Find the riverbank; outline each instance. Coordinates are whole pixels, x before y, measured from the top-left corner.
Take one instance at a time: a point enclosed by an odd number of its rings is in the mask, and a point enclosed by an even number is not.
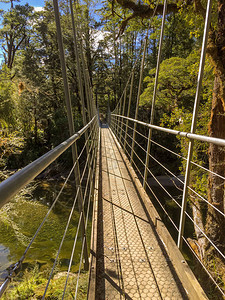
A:
[[[23,272],[22,271],[16,282],[12,282],[6,292],[2,298],[4,300],[13,300],[38,299],[42,299],[48,279],[50,271],[50,269],[41,272],[37,263],[33,268],[27,269]],[[46,294],[46,299],[61,299],[64,292],[65,284],[67,277],[67,272],[56,272],[50,282],[49,287]],[[69,273],[69,276],[67,286],[65,293],[64,298],[70,300],[74,299],[77,284],[78,274],[74,273]],[[88,287],[88,272],[80,273],[79,280],[79,286],[77,292],[77,299],[81,300],[86,299]]]

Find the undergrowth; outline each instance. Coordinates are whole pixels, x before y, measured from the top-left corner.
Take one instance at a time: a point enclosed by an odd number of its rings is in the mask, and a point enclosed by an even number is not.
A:
[[[31,299],[33,300],[38,299],[42,299],[48,279],[49,272],[40,272],[38,265],[34,265],[36,266],[30,270],[25,270],[21,278],[16,278],[10,285],[6,292],[3,296],[2,300],[20,300]],[[52,300],[62,299],[63,294],[66,280],[67,276],[67,272],[59,272],[54,275],[53,279],[51,279],[46,295],[45,299]],[[88,273],[80,273],[78,292],[77,299],[81,300],[86,299],[87,295],[88,283]],[[77,278],[77,274],[70,273],[64,298],[69,300],[74,299],[76,287]]]

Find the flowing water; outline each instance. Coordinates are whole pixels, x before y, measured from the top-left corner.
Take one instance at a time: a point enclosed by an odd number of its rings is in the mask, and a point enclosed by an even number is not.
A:
[[[31,196],[27,194],[18,197],[4,206],[0,213],[0,280],[3,280],[7,274],[7,268],[13,263],[17,262],[23,254],[26,247],[42,221],[63,183],[54,181],[50,182],[40,181],[33,184],[32,188]],[[54,208],[50,214],[43,227],[34,242],[25,259],[24,264],[31,265],[37,262],[42,269],[52,266],[65,229],[72,205],[75,193],[74,189],[71,185],[67,185]],[[73,214],[71,222],[59,257],[59,261],[57,266],[58,270],[66,270],[68,265],[75,235],[79,216],[77,207]],[[81,241],[79,237],[75,253],[72,267],[72,271],[76,271],[80,259],[79,254],[81,247]]]

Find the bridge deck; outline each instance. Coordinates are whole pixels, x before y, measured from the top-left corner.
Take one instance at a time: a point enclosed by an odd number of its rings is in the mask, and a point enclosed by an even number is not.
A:
[[[186,299],[186,294],[176,274],[171,262],[166,253],[164,246],[148,218],[142,205],[140,199],[113,137],[108,128],[101,128],[101,162],[102,190],[102,196],[99,200],[98,217],[97,261],[96,292],[96,299],[174,299]]]

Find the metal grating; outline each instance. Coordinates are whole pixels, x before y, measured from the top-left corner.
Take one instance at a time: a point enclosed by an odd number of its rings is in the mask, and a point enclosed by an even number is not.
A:
[[[148,219],[135,188],[120,154],[108,128],[101,128],[102,142],[102,211],[103,231],[99,238],[102,244],[100,247],[102,252],[99,258],[102,264],[101,272],[96,284],[97,295],[97,299],[185,299],[186,295],[182,286],[165,251],[163,244],[155,231],[153,226]]]

